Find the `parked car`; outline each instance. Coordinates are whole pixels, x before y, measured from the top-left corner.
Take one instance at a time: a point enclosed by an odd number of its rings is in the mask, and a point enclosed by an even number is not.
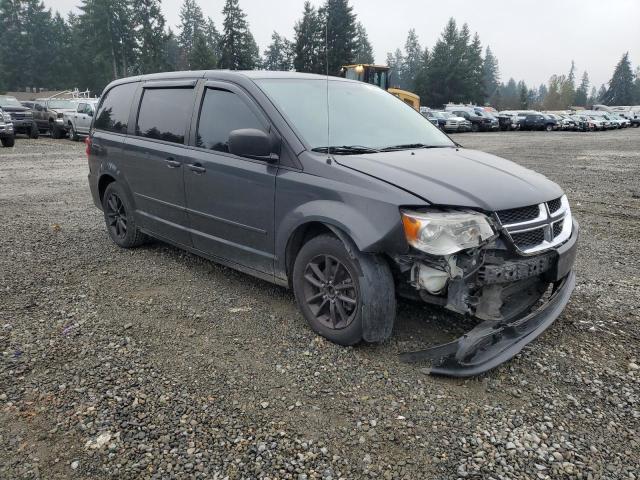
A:
[[[10,115],[13,125],[14,133],[26,134],[33,138],[38,138],[38,130],[33,119],[32,111],[28,108],[23,106],[14,96],[0,95],[0,108],[6,113]]]
[[[117,80],[105,87],[87,143],[90,189],[96,206],[103,210],[106,228],[113,242],[126,249],[140,245],[150,236],[269,281],[292,288],[303,316],[317,333],[341,345],[383,341],[391,335],[396,311],[396,295],[406,295],[482,321],[459,341],[424,351],[404,354],[402,360],[430,359],[432,373],[457,376],[477,375],[509,359],[542,332],[560,315],[575,285],[574,265],[579,231],[562,188],[541,175],[493,155],[462,148],[396,97],[357,81],[291,72],[200,71],[149,75]],[[332,102],[326,106],[327,88]]]
[[[463,118],[471,123],[471,130],[474,132],[491,130],[491,120],[488,118],[478,114],[473,107],[469,107],[457,105],[447,105],[445,108],[446,111],[455,115]]]
[[[472,125],[470,121],[465,119],[464,117],[460,117],[450,112],[438,112],[446,119],[445,127],[445,131],[453,133],[454,132],[470,132],[472,129]]]
[[[498,112],[497,116],[499,123],[500,130],[505,131],[515,130],[519,128],[518,119],[517,114],[510,112]]]
[[[587,115],[591,122],[594,126],[594,130],[599,130],[601,131],[610,129],[610,125],[608,121],[603,118],[603,117],[590,114],[591,115]]]
[[[13,147],[15,143],[15,133],[10,114],[5,112],[0,107],[0,142],[3,147]]]
[[[475,109],[476,114],[480,116],[489,120],[489,124],[485,124],[487,130],[495,131],[500,129],[498,118],[491,113],[479,108]]]
[[[578,130],[578,126],[576,121],[571,115],[567,114],[554,114],[558,123],[560,129],[564,131],[573,131]]]
[[[435,126],[439,128],[441,128],[440,122],[441,120],[433,113],[435,112],[431,110],[427,110],[421,113],[426,118]],[[444,125],[444,121],[442,121],[443,123]]]
[[[98,102],[98,99],[79,99],[76,108],[73,112],[65,112],[63,117],[65,128],[68,133],[70,139],[74,141],[78,140],[80,135],[84,136],[88,135],[95,112],[95,108]]]
[[[584,132],[589,131],[594,131],[597,129],[597,125],[594,122],[589,116],[582,114],[576,114],[572,116],[576,122],[577,126],[579,130]]]
[[[33,116],[38,128],[41,133],[49,132],[52,138],[58,139],[66,136],[66,130],[64,120],[64,114],[75,111],[77,107],[77,101],[73,99],[65,99],[53,97],[46,99],[39,99],[33,102]]]
[[[554,118],[546,117],[540,113],[532,113],[519,117],[519,128],[522,130],[541,130],[552,131],[557,128],[557,123]]]

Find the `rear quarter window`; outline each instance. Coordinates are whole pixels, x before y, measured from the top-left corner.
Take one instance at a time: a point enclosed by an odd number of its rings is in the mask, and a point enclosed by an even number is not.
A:
[[[128,123],[131,106],[138,84],[134,82],[115,86],[104,95],[101,101],[94,123],[94,129],[123,134],[127,133]]]

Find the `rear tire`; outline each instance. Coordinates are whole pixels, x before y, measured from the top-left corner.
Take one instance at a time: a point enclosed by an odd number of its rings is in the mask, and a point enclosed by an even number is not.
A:
[[[2,146],[5,147],[9,148],[14,147],[15,143],[15,137],[11,136],[13,137],[5,137],[1,139]]]
[[[551,124],[547,124],[545,127],[545,129],[547,132],[551,132],[553,130],[553,126]]]
[[[333,235],[324,234],[311,239],[302,247],[295,260],[292,283],[295,296],[301,312],[313,330],[329,340],[340,345],[354,345],[362,341],[382,341],[390,336],[395,318],[396,303],[394,282],[389,266],[380,258],[375,255],[360,253],[354,245],[347,249],[342,241]]]
[[[102,201],[105,222],[109,235],[115,244],[123,248],[133,248],[141,245],[146,242],[148,238],[145,234],[141,232],[137,226],[132,207],[124,190],[117,182],[112,182],[107,187],[104,193]]]
[[[475,133],[479,131],[479,126],[477,124],[473,123],[471,127],[471,131]]]

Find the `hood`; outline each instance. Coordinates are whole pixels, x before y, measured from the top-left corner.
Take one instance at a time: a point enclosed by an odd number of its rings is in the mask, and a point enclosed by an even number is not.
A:
[[[0,106],[1,109],[5,112],[23,112],[30,111],[31,109],[27,107],[21,106]]]
[[[532,205],[558,198],[564,193],[559,186],[542,175],[520,166],[512,162],[487,153],[459,148],[435,148],[385,152],[359,156],[355,155],[336,156],[336,161],[341,165],[369,175],[408,191],[432,204],[476,208],[493,211]]]

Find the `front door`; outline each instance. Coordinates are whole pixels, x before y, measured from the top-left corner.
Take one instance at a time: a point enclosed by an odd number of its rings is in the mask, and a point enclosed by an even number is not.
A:
[[[203,252],[264,273],[273,273],[274,263],[274,205],[276,165],[261,161],[238,157],[228,152],[228,141],[230,132],[237,129],[254,128],[269,132],[269,123],[255,104],[242,90],[226,83],[210,82],[204,89],[200,103],[199,114],[191,142],[192,146],[184,171],[187,212],[192,230],[192,241],[195,248]]]
[[[195,95],[193,85],[186,86],[166,87],[159,84],[148,83],[143,86],[142,96],[135,124],[135,134],[127,137],[123,150],[123,171],[134,196],[137,216],[143,228],[164,239],[182,245],[191,246],[187,215],[185,209],[185,201],[183,177],[185,168],[186,152],[185,143],[192,114]]]

